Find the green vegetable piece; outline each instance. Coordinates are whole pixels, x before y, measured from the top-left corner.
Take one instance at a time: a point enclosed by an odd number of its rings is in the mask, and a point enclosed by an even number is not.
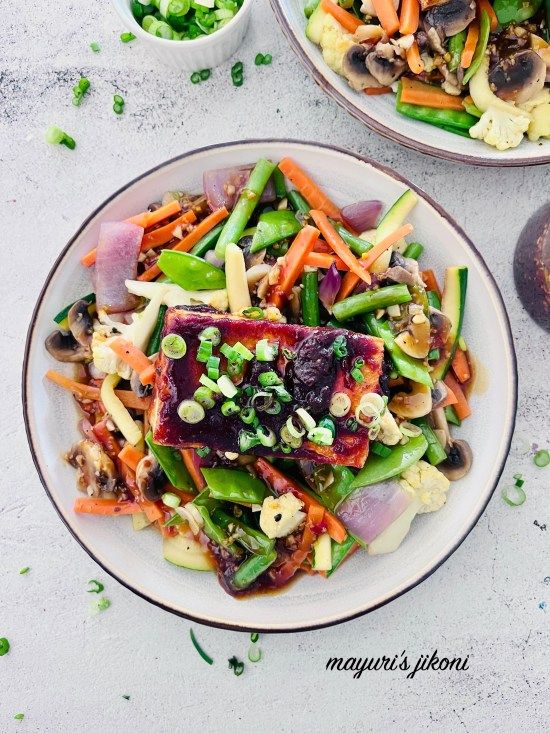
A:
[[[228,660],[229,664],[229,669],[232,669],[236,677],[237,676],[241,676],[244,670],[244,663],[234,656]]]
[[[255,58],[255,65],[259,66],[263,64],[264,62],[264,56],[262,53],[258,53]]]
[[[428,443],[428,447],[425,455],[431,465],[436,466],[447,458],[447,454],[438,439],[425,417],[421,417],[413,420],[411,422],[421,428],[422,432]]]
[[[309,0],[304,9],[304,13],[306,17],[306,18],[310,18],[313,13],[316,9],[320,3],[320,0]]]
[[[100,46],[97,42],[93,42],[91,43],[90,44],[90,49],[95,53],[99,53],[101,49],[100,50]]]
[[[462,54],[465,45],[467,34],[466,28],[450,38],[448,44],[448,51],[451,55],[451,59],[448,65],[449,71],[456,71],[459,67]]]
[[[72,150],[74,150],[76,146],[76,141],[60,128],[56,126],[51,126],[46,130],[45,139],[47,143],[55,145],[56,144],[61,144]]]
[[[19,570],[19,574],[22,575],[26,574],[30,571],[30,567],[26,566],[28,567],[24,567]]]
[[[91,586],[87,591],[89,593],[94,593],[98,594],[104,591],[104,585],[100,582],[96,580],[91,580],[87,582],[89,583],[87,584]]]
[[[468,113],[477,118],[481,118],[482,114],[481,110],[468,98],[462,100],[463,107]]]
[[[4,656],[5,655],[9,652],[10,648],[10,644],[7,638],[3,637],[1,638],[0,639],[0,656]]]
[[[181,287],[187,290],[215,290],[225,288],[226,282],[225,273],[219,268],[200,258],[188,253],[167,250],[163,250],[158,261],[158,266],[164,274]]]
[[[125,32],[121,33],[120,38],[121,42],[126,44],[136,39],[136,37],[133,33],[129,32]]]
[[[334,512],[337,508],[346,498],[352,491],[352,485],[356,475],[346,466],[334,465],[331,470],[334,480],[326,489],[319,493],[319,497],[323,506]]]
[[[428,123],[454,133],[459,134],[464,131],[469,138],[468,130],[477,122],[477,118],[465,111],[430,108],[401,102],[401,83],[399,83],[396,101],[396,109],[399,113],[411,118]]]
[[[454,408],[454,406],[450,405],[446,407],[445,406],[444,411],[447,422],[454,425],[459,426],[461,425],[461,421],[458,417]]]
[[[278,210],[266,212],[260,215],[250,248],[252,253],[262,250],[280,241],[294,236],[300,231],[301,227],[293,212],[288,210]]]
[[[225,224],[221,223],[201,238],[194,247],[190,250],[190,254],[203,258],[206,253],[214,248],[218,238]]]
[[[371,454],[368,458],[367,462],[357,475],[351,485],[351,490],[381,482],[400,474],[423,457],[428,447],[428,440],[422,435],[410,439],[405,445],[399,445],[392,449],[391,454],[384,458]]]
[[[212,497],[219,500],[247,504],[261,504],[268,493],[266,485],[248,472],[234,469],[212,468],[202,468],[202,473],[206,481]]]
[[[104,597],[99,599],[94,603],[95,607],[98,611],[102,612],[106,610],[110,607],[111,603],[107,598]]]
[[[18,713],[14,715],[14,719],[20,721],[22,721],[23,720],[25,716],[24,713]]]
[[[304,272],[302,279],[302,286],[301,303],[303,324],[307,326],[316,326],[320,325],[320,314],[319,297],[318,276],[316,270],[311,272]]]
[[[490,21],[488,13],[484,10],[481,13],[479,24],[480,25],[479,36],[471,63],[464,75],[463,82],[465,86],[469,81],[479,68],[484,57],[488,42],[490,33]]]
[[[300,213],[306,215],[308,215],[311,209],[311,208],[307,202],[299,192],[295,190],[290,190],[287,194],[287,198],[291,206],[296,213]]]
[[[212,517],[215,522],[226,531],[233,532],[237,535],[236,540],[240,544],[249,552],[253,554],[265,554],[271,551],[274,547],[275,541],[270,539],[262,532],[252,528],[247,525],[241,520],[229,515],[221,509],[218,508],[213,511]]]
[[[193,492],[195,491],[194,484],[183,462],[180,452],[169,447],[156,444],[153,440],[152,432],[150,430],[146,436],[145,440],[151,452],[154,456],[167,477],[169,482],[176,488]]]
[[[353,551],[355,549],[356,545],[355,539],[349,534],[348,537],[341,543],[336,543],[333,539],[331,545],[331,569],[327,573],[327,577],[330,577],[334,572]]]
[[[191,74],[190,81],[194,84],[199,84],[201,81],[201,77],[199,72],[195,72]]]
[[[277,199],[283,199],[287,197],[286,184],[284,175],[281,170],[276,166],[272,175],[273,182]]]
[[[69,312],[72,307],[77,301],[75,301],[64,308],[54,317],[54,321],[59,325],[67,318]],[[86,295],[79,299],[85,301],[89,304],[95,303],[96,299],[95,292],[90,294]]]
[[[504,26],[513,23],[521,23],[530,18],[537,13],[542,4],[543,0],[494,0],[493,7],[498,19],[499,23]]]
[[[422,254],[424,250],[423,245],[417,242],[412,242],[406,247],[404,254],[405,257],[413,259],[418,260]]]
[[[239,567],[232,578],[231,583],[236,590],[242,590],[249,586],[264,572],[274,563],[277,558],[277,552],[272,550],[264,555],[253,555],[243,562]]]
[[[360,257],[371,249],[373,245],[367,241],[347,231],[347,230],[340,222],[333,222],[334,227],[343,240],[357,257]]]
[[[190,629],[190,636],[192,643],[194,647],[201,657],[207,664],[212,665],[214,661],[202,648],[195,636],[193,629]]]
[[[535,453],[533,460],[536,466],[540,468],[544,468],[550,464],[550,452],[546,449],[541,449]]]
[[[334,304],[333,309],[333,314],[336,319],[341,322],[357,316],[396,304],[408,303],[413,299],[405,284],[398,284],[367,291],[366,292],[351,296]]]
[[[242,551],[236,547],[234,543],[230,540],[228,535],[225,530],[216,524],[212,518],[209,509],[203,505],[196,505],[203,521],[203,527],[202,529],[206,536],[221,547],[225,549],[233,555],[238,556]]]
[[[147,356],[151,356],[159,352],[162,332],[164,326],[164,322],[167,309],[167,305],[160,305],[159,311],[156,323],[147,348]]]

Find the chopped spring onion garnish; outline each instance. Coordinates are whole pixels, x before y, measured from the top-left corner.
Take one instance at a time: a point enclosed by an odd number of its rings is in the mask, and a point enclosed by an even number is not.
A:
[[[199,72],[201,80],[201,81],[205,81],[209,79],[211,75],[211,70],[209,69],[203,69]]]
[[[203,447],[196,448],[196,452],[198,456],[202,458],[207,456],[210,452],[210,448],[209,448],[205,446]]]
[[[351,377],[358,383],[360,383],[364,382],[364,377],[360,369],[358,368],[353,368],[351,371]]]
[[[255,65],[259,66],[263,65],[267,65],[271,64],[272,60],[272,55],[270,54],[266,54],[258,53],[255,58]]]
[[[136,39],[136,37],[133,33],[129,32],[124,32],[120,34],[120,39],[122,43],[128,43]]]
[[[253,632],[252,634],[251,632],[250,639],[251,643],[256,644],[259,638],[259,633],[255,632]]]
[[[242,86],[244,79],[244,66],[242,62],[238,61],[232,66],[231,71],[231,75],[234,86],[238,87]]]
[[[328,429],[331,433],[334,438],[336,434],[336,427],[333,420],[329,417],[323,417],[319,422],[319,426]]]
[[[190,81],[194,84],[199,84],[201,81],[201,77],[199,72],[193,72],[190,78]]]
[[[173,359],[180,359],[187,353],[187,346],[185,340],[178,334],[168,334],[161,340],[161,349],[166,356]]]
[[[516,479],[515,482],[515,486],[519,488],[520,488],[524,485],[525,481],[522,479]]]
[[[381,443],[377,442],[373,442],[370,447],[372,453],[381,457],[384,458],[391,454],[391,449],[387,446]]]
[[[239,356],[237,361],[237,359],[228,363],[227,368],[227,372],[229,376],[234,376],[238,377],[242,374],[244,362]]]
[[[329,429],[325,427],[317,426],[308,432],[307,436],[310,441],[318,445],[324,446],[328,446],[332,445],[334,441],[334,437],[332,433]]]
[[[122,695],[123,699],[128,700],[129,702],[130,698],[130,695]]]
[[[409,437],[416,437],[422,434],[422,431],[420,427],[409,422],[402,422],[399,426],[400,431],[404,436]]]
[[[215,401],[213,398],[213,392],[207,387],[201,386],[194,392],[193,399],[198,403],[205,409],[212,409],[215,405]]]
[[[102,592],[103,592],[104,588],[103,584],[96,580],[91,580],[87,583],[92,587],[86,592],[90,593],[94,593],[98,594]]]
[[[346,337],[342,335],[336,337],[333,343],[333,351],[337,358],[344,358],[348,354]]]
[[[30,567],[24,567],[19,570],[19,574],[24,575],[22,574],[26,574],[30,571]]]
[[[268,387],[282,384],[281,378],[273,371],[269,371],[260,374],[258,378],[259,384],[263,387]]]
[[[14,719],[20,721],[21,721],[24,719],[25,715],[22,713],[18,713],[14,715]]]
[[[262,656],[261,649],[254,644],[251,644],[248,651],[248,658],[251,663],[255,663],[260,661]]]
[[[95,53],[99,53],[101,49],[100,50],[100,46],[97,42],[93,42],[91,43],[90,44],[90,49]]]
[[[256,435],[259,441],[263,446],[268,447],[273,447],[277,444],[277,439],[274,432],[272,430],[260,425],[256,431]]]
[[[205,410],[199,403],[193,400],[184,400],[179,404],[177,411],[180,418],[189,424],[196,424],[202,421],[205,417]]]
[[[264,318],[264,313],[261,307],[251,307],[243,310],[242,315],[249,319],[258,320]]]
[[[260,444],[260,440],[255,434],[248,431],[242,430],[239,433],[239,449],[241,453],[245,453],[252,448]]]
[[[543,468],[550,464],[550,452],[546,449],[542,449],[536,452],[533,458],[534,462],[537,467]]]
[[[296,410],[296,414],[302,424],[303,424],[307,431],[313,430],[316,426],[316,422],[312,416],[303,408],[299,408]]]
[[[223,375],[216,381],[219,389],[223,395],[230,399],[238,394],[238,390],[231,380],[227,375]]]
[[[427,357],[429,361],[436,360],[440,359],[440,350],[438,349],[434,349],[430,350]]]
[[[521,487],[513,486],[506,486],[501,490],[501,495],[504,501],[510,506],[514,507],[521,506],[526,500],[526,496],[525,492]]]
[[[254,358],[254,354],[245,346],[240,342],[236,342],[233,348],[236,353],[244,360],[249,361]]]
[[[214,661],[202,648],[197,640],[193,631],[193,629],[190,629],[190,637],[194,647],[204,661],[210,665],[214,664]]]
[[[125,101],[122,96],[116,94],[113,98],[113,111],[119,115],[123,113],[124,109]]]
[[[207,374],[210,379],[217,380],[220,375],[219,365],[220,367],[220,358],[218,357],[211,356],[206,363],[207,370]]]
[[[279,447],[280,451],[284,453],[285,454],[289,454],[293,451],[292,450],[291,446],[283,443]]]
[[[72,88],[73,94],[73,98],[72,102],[74,106],[80,106],[83,97],[87,92],[90,86],[90,83],[88,79],[84,77],[81,77],[78,83]]]
[[[106,610],[110,607],[111,603],[107,598],[103,597],[103,598],[98,599],[95,605],[98,611],[102,612]]]
[[[359,357],[354,360],[353,365],[356,368],[362,368],[365,364],[365,360],[361,357]]]
[[[273,361],[277,357],[278,351],[278,342],[270,343],[267,339],[263,339],[258,341],[256,345],[256,358],[258,361],[265,362]]]
[[[45,137],[46,142],[53,145],[59,144],[63,145],[72,150],[74,150],[76,146],[75,140],[57,126],[51,126],[46,130]]]
[[[244,668],[244,663],[234,656],[228,660],[229,664],[229,669],[232,669],[235,675],[238,676],[242,675]]]
[[[275,385],[268,388],[272,393],[274,393],[278,400],[284,403],[290,403],[292,400],[292,395],[281,385]]]
[[[246,424],[252,424],[256,417],[256,410],[252,407],[246,407],[245,409],[241,410],[240,415],[240,419]]]
[[[352,432],[356,432],[359,428],[359,424],[355,419],[351,418],[346,421],[346,428]]]
[[[229,362],[242,360],[240,355],[234,347],[224,342],[220,348],[220,352],[226,357]]]
[[[221,411],[224,416],[231,416],[236,414],[240,412],[240,407],[232,400],[228,400],[223,403],[221,407]]]
[[[286,347],[282,347],[282,353],[285,358],[286,359],[290,361],[294,360],[296,357],[296,352]]]
[[[205,341],[200,341],[200,345],[197,351],[196,360],[206,364],[211,357],[213,352],[213,345],[211,341]]]
[[[10,644],[7,638],[3,637],[1,638],[0,639],[0,656],[3,656],[8,653],[10,648]]]
[[[302,438],[305,435],[306,429],[300,426],[301,425],[297,426],[292,416],[287,419],[285,424],[288,431],[291,437],[298,439]]]
[[[181,499],[175,494],[170,492],[167,492],[162,495],[162,502],[167,506],[174,509],[178,507],[181,503]]]
[[[297,449],[301,447],[303,441],[301,437],[293,435],[290,432],[286,423],[280,430],[280,435],[283,445],[287,446],[291,449]]]
[[[207,341],[211,342],[213,346],[219,345],[221,341],[221,334],[220,330],[216,327],[211,326],[207,327],[200,332],[198,337],[200,341]]]
[[[333,416],[338,418],[343,417],[348,413],[351,407],[351,400],[348,394],[344,392],[337,392],[332,395],[329,407],[329,411]]]
[[[221,392],[220,388],[219,388],[217,383],[208,377],[204,374],[202,374],[199,379],[200,384],[206,387],[212,392],[216,394],[220,394]]]
[[[268,414],[273,415],[281,414],[280,413],[282,410],[282,406],[280,402],[276,401],[270,405],[265,408],[265,412]]]

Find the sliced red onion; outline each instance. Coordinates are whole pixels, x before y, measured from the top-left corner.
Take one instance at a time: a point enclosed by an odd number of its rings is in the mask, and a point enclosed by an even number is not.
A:
[[[372,541],[404,512],[414,499],[395,480],[380,483],[356,490],[339,506],[336,512],[338,516],[350,531],[356,535],[367,544]]]
[[[319,298],[329,313],[332,312],[332,307],[335,301],[341,285],[342,279],[335,264],[333,263],[322,280],[319,287]]]
[[[138,261],[144,229],[134,224],[123,222],[106,222],[101,224],[94,273],[97,308],[112,313],[127,311],[135,307],[137,300],[135,296],[130,294],[126,288],[125,280],[136,280]]]
[[[363,201],[348,205],[341,209],[341,213],[344,223],[356,231],[362,232],[376,227],[379,217],[383,207],[383,202],[376,200]]]
[[[210,250],[204,254],[204,258],[205,260],[216,267],[220,268],[224,268],[224,262],[216,257],[214,250]]]
[[[240,194],[247,182],[253,166],[243,166],[207,171],[203,175],[203,187],[209,206],[213,211],[223,207],[232,210]],[[273,181],[270,179],[261,197],[260,202],[265,203],[275,201],[276,197]]]

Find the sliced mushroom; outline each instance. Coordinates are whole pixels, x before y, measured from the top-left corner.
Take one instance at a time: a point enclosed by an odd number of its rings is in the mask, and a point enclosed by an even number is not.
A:
[[[497,96],[506,101],[511,101],[521,104],[536,96],[544,87],[546,75],[546,65],[540,55],[529,49],[524,49],[508,56],[502,57],[489,71],[489,81],[491,89]]]
[[[113,492],[117,485],[117,477],[115,465],[111,459],[99,444],[87,439],[83,439],[74,445],[65,458],[73,467],[78,468],[77,483],[79,489],[85,492],[90,496],[98,496],[103,492]]]
[[[381,86],[378,82],[367,69],[366,62],[369,51],[369,47],[357,44],[350,47],[345,54],[343,59],[342,66],[343,73],[352,88],[358,90]]]
[[[457,481],[468,473],[472,465],[473,457],[471,449],[468,443],[462,440],[454,440],[448,448],[447,459],[436,467],[451,481]]]
[[[140,380],[139,375],[135,370],[132,370],[130,381],[130,385],[132,390],[141,398],[151,395],[152,391],[152,385],[149,384],[143,385]]]
[[[441,32],[446,38],[455,35],[465,29],[471,23],[475,16],[476,12],[476,4],[474,0],[447,0],[449,1],[432,7],[424,14],[424,19],[427,26],[434,28]]]
[[[167,479],[157,460],[151,455],[145,455],[139,462],[136,468],[136,483],[138,488],[145,498],[151,501],[156,501],[160,499],[164,491]]]
[[[417,383],[412,383],[412,388],[409,393],[401,392],[395,394],[388,406],[391,412],[399,417],[406,419],[411,419],[424,416],[430,413],[432,406],[431,388]]]
[[[440,403],[444,402],[448,394],[448,389],[446,385],[442,380],[435,381],[435,383],[431,391],[432,397],[432,408],[433,410],[437,409]]]
[[[70,330],[76,341],[83,346],[90,349],[93,332],[93,320],[88,310],[89,304],[84,300],[79,300],[73,304],[68,313],[67,317]]]
[[[450,319],[441,312],[440,310],[430,307],[429,312],[429,316],[431,327],[431,348],[440,348],[444,346],[446,342],[452,325]]]
[[[422,313],[416,313],[411,319],[408,325],[407,329],[398,334],[395,338],[395,343],[406,353],[413,358],[422,359],[426,357],[430,349],[430,320]]]
[[[45,342],[45,347],[52,357],[61,362],[69,362],[73,363],[90,361],[91,357],[91,350],[88,346],[84,346],[75,339],[72,333],[65,333],[58,330],[49,335]]]
[[[402,74],[405,70],[406,66],[406,61],[399,55],[400,49],[390,43],[379,42],[371,52],[367,54],[366,65],[368,70],[380,85],[385,86],[389,86],[395,82]]]

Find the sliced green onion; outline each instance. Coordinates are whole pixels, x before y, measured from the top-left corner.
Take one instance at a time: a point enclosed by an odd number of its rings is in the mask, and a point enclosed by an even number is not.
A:
[[[329,407],[329,411],[333,416],[338,418],[343,417],[348,413],[351,407],[351,400],[348,394],[344,392],[337,392],[332,395]]]
[[[209,378],[203,373],[199,378],[199,383],[211,390],[211,392],[217,394],[222,393],[218,386],[216,382]]]
[[[240,419],[246,424],[252,424],[256,416],[256,410],[252,407],[247,407],[240,411]]]
[[[243,310],[242,315],[249,319],[258,320],[263,319],[264,315],[263,309],[259,307],[251,307]]]
[[[292,400],[292,395],[281,385],[276,385],[269,387],[269,390],[275,394],[278,400],[284,403],[290,403]]]
[[[214,661],[202,648],[197,640],[193,631],[193,629],[190,629],[190,637],[194,647],[204,661],[210,665],[214,664]]]
[[[331,433],[334,438],[336,434],[336,427],[333,420],[329,417],[324,417],[318,422],[319,427],[327,428]]]
[[[165,505],[170,507],[174,509],[180,506],[181,500],[175,493],[167,492],[162,495],[162,501]]]
[[[262,445],[266,447],[273,447],[277,444],[277,439],[274,432],[270,429],[260,425],[256,431],[256,435]]]
[[[125,32],[121,33],[120,38],[121,42],[126,43],[128,43],[136,39],[136,37],[133,33],[129,32]]]
[[[347,420],[345,424],[347,429],[351,431],[352,432],[357,432],[358,428],[359,428],[359,424],[355,419],[351,418]]]
[[[236,342],[233,347],[234,351],[244,360],[249,361],[254,358],[254,354],[245,346],[240,342]]]
[[[429,361],[436,360],[440,359],[440,350],[438,349],[434,349],[430,350],[427,357]]]
[[[269,54],[264,54],[263,61],[263,65],[267,65],[271,64],[272,60],[272,55],[268,53]]]
[[[307,432],[309,434],[307,436],[310,441],[318,445],[324,446],[328,446],[332,445],[334,441],[334,437],[332,433],[329,429],[325,427],[318,426]]]
[[[300,439],[304,436],[306,431],[305,428],[299,426],[297,427],[292,416],[287,419],[285,425],[287,429],[290,436],[296,439]]]
[[[333,351],[337,358],[343,358],[348,355],[347,344],[347,340],[344,335],[340,335],[335,338],[332,347]]]
[[[228,400],[223,403],[221,407],[221,411],[224,416],[231,416],[236,414],[240,412],[240,407],[232,400]]]
[[[238,676],[242,675],[244,668],[244,663],[234,656],[228,660],[229,664],[229,669],[232,669],[235,675]]]
[[[402,422],[399,426],[400,431],[404,436],[409,437],[416,437],[422,434],[422,431],[420,427],[409,422]]]
[[[20,721],[22,721],[23,720],[25,716],[24,713],[18,713],[14,715],[14,719]]]
[[[205,81],[209,79],[211,75],[211,70],[209,69],[204,69],[199,72],[201,81]]]
[[[286,359],[290,361],[295,360],[296,358],[296,352],[286,347],[282,347],[282,353],[285,358]]]
[[[0,639],[0,656],[4,656],[5,655],[9,652],[10,648],[10,644],[7,638],[3,637],[1,638]]]
[[[502,489],[501,494],[502,498],[508,505],[514,507],[521,506],[526,500],[526,494],[524,490],[520,487],[512,486],[507,486]]]
[[[379,456],[383,458],[387,457],[392,453],[391,449],[387,446],[381,443],[377,442],[373,442],[370,446],[370,451],[374,454]]]
[[[301,437],[295,435],[290,433],[287,423],[281,428],[280,433],[280,437],[284,444],[288,446],[293,449],[297,449],[301,446],[303,441]]]
[[[93,42],[91,43],[90,44],[90,49],[95,53],[99,53],[101,49],[100,50],[100,46],[97,42]]]
[[[264,62],[264,56],[262,53],[258,53],[255,58],[255,65],[259,66],[263,64]]]
[[[515,486],[519,488],[520,488],[524,485],[525,481],[522,479],[516,479],[515,482]]]
[[[358,383],[363,383],[365,379],[360,369],[355,367],[351,371],[351,377]]]
[[[292,447],[289,445],[284,443],[279,446],[279,450],[285,454],[290,454],[292,451]]]
[[[546,449],[541,449],[535,453],[534,458],[533,457],[534,462],[537,467],[542,468],[546,467],[550,462],[550,452]]]
[[[187,353],[187,346],[183,337],[178,334],[173,333],[165,335],[161,342],[161,350],[168,358],[175,359],[180,359]]]
[[[251,643],[256,644],[259,638],[259,633],[255,632],[253,632],[252,634],[251,632],[250,639]]]
[[[219,371],[220,363],[220,358],[218,357],[212,356],[207,360],[206,365],[208,378],[216,380],[220,377],[220,369]]]
[[[211,342],[213,346],[219,345],[221,341],[221,334],[220,330],[216,327],[211,326],[207,327],[200,332],[198,337],[200,341],[207,341]]]
[[[19,572],[20,575],[26,574],[30,571],[30,567],[24,567],[20,569]]]
[[[94,593],[98,594],[102,592],[103,592],[104,588],[103,584],[96,580],[91,580],[87,583],[92,587],[86,592],[90,593]]]
[[[229,376],[240,377],[242,373],[244,365],[244,361],[239,357],[238,360],[230,361],[227,366],[227,372]]]
[[[124,109],[123,105],[117,104],[119,103],[114,103],[113,106],[113,111],[116,112],[114,113],[119,115],[123,114]]]
[[[106,610],[110,607],[111,603],[107,598],[103,597],[103,598],[98,599],[95,605],[98,611],[102,612]]]
[[[204,363],[207,363],[213,352],[213,345],[211,341],[201,341],[196,356],[197,361]]]
[[[268,387],[282,384],[282,380],[275,371],[269,371],[260,374],[258,378],[259,384],[263,387]]]
[[[241,430],[239,433],[239,449],[241,453],[245,453],[252,448],[260,444],[260,440],[255,433],[250,433],[249,431]]]
[[[125,102],[125,101],[121,95],[116,94],[115,96],[114,94],[113,100],[114,104],[121,105],[119,106],[124,106]]]
[[[254,644],[249,647],[248,654],[248,658],[251,663],[256,663],[260,661],[262,656],[261,649]]]
[[[307,431],[313,430],[316,426],[316,422],[312,416],[303,408],[297,408],[296,413],[300,421],[304,426]]]
[[[233,398],[238,393],[238,389],[227,375],[223,375],[217,380],[217,384],[222,394],[228,398]]]
[[[205,446],[197,448],[196,447],[195,451],[198,456],[202,458],[207,456],[211,451],[211,449]]]
[[[195,72],[191,74],[190,81],[194,84],[199,84],[201,81],[201,77],[199,72]]]
[[[282,406],[280,402],[276,401],[274,401],[271,405],[267,406],[264,411],[268,414],[272,415],[276,415],[281,413],[282,409]]]
[[[353,363],[353,367],[358,368],[362,368],[365,364],[365,360],[361,357],[357,357],[354,361]]]
[[[50,144],[58,144],[65,145],[68,149],[74,150],[76,146],[75,140],[57,126],[51,126],[46,130],[45,137],[46,142]]]
[[[278,342],[270,343],[267,339],[263,339],[258,341],[256,345],[256,360],[263,362],[268,362],[273,361],[277,357],[278,351]]]
[[[128,700],[130,700],[130,695],[122,695],[123,699]]]
[[[185,400],[180,403],[177,409],[180,419],[189,424],[196,424],[202,421],[205,417],[205,410],[199,403],[193,400]]]

